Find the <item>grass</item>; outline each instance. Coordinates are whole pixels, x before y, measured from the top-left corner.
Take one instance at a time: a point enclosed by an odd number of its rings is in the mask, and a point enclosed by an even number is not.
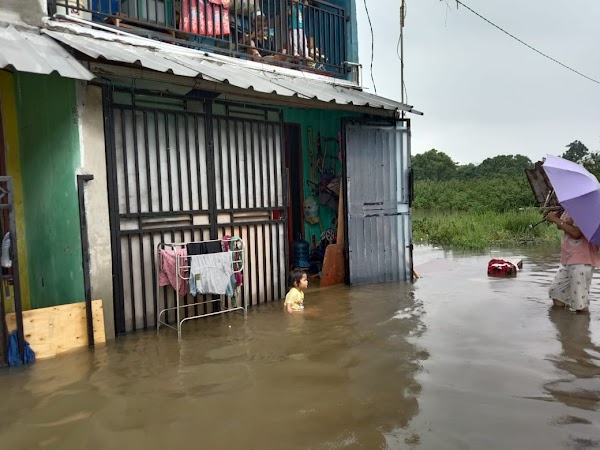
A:
[[[432,244],[437,246],[468,250],[483,250],[492,246],[505,246],[510,245],[558,243],[560,239],[560,231],[550,224],[543,223],[533,228],[529,226],[538,222],[543,218],[536,209],[526,209],[519,211],[501,213],[495,212],[435,212],[416,210],[413,214],[413,238],[415,243],[423,242]]]

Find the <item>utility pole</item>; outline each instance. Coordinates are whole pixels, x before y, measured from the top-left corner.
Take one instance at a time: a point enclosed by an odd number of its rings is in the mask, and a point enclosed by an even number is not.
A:
[[[405,0],[401,0],[400,17],[400,48],[401,70],[400,74],[401,84],[401,103],[405,104],[404,75],[404,61],[403,38],[403,32],[405,16]],[[405,112],[403,109],[402,114],[402,118],[406,117],[405,116]]]

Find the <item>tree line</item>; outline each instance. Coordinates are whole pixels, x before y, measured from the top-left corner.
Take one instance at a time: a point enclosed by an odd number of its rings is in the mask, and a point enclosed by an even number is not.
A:
[[[414,208],[425,210],[468,211],[478,212],[487,211],[503,212],[536,205],[532,192],[525,175],[525,169],[532,167],[533,163],[528,157],[520,154],[512,155],[501,155],[486,159],[477,165],[473,164],[459,165],[448,155],[434,148],[426,152],[412,156],[412,164],[415,183],[415,195]],[[577,139],[566,146],[567,150],[560,156],[571,161],[581,164],[600,179],[600,152],[592,152]]]

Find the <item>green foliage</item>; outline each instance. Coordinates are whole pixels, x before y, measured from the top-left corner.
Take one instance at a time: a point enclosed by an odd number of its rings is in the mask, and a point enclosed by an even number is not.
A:
[[[514,245],[524,243],[550,243],[557,244],[560,240],[560,233],[554,226],[544,223],[533,228],[529,226],[538,222],[542,218],[536,209],[521,210],[504,213],[490,212],[473,213],[465,212],[445,213],[437,211],[416,211],[413,218],[413,235],[415,242],[426,242],[440,246],[447,246],[471,250],[482,250],[491,246]]]
[[[412,166],[416,181],[425,180],[445,181],[453,179],[467,180],[475,178],[523,176],[524,170],[532,165],[532,161],[527,157],[519,154],[513,155],[501,155],[485,159],[480,165],[469,164],[457,166],[450,156],[442,152],[433,149],[423,153],[412,156]]]
[[[477,166],[471,163],[457,166],[456,171],[456,178],[462,180],[467,180],[476,177],[477,170]]]
[[[477,178],[469,180],[461,180],[457,179],[441,182],[427,180],[415,182],[415,199],[413,205],[416,210],[466,211],[479,212],[492,211],[496,212],[513,211],[523,207],[535,206],[535,200],[530,187],[524,175],[518,177],[490,178]]]
[[[456,247],[466,249],[483,249],[492,245],[514,244],[521,242],[553,242],[559,239],[560,234],[554,227],[544,224],[530,230],[529,225],[539,221],[542,217],[536,208],[536,202],[523,170],[532,166],[532,161],[524,155],[501,155],[486,159],[479,165],[470,164],[458,166],[444,153],[433,149],[412,158],[415,181],[413,227],[416,240],[424,240],[436,245]],[[563,157],[582,164],[600,179],[600,153],[591,153],[579,140],[570,143]]]
[[[591,153],[586,156],[582,162],[583,166],[591,173],[594,174],[600,181],[600,153],[594,152],[596,153]]]
[[[456,172],[456,165],[452,159],[446,154],[433,149],[432,149],[424,153],[412,156],[412,166],[415,180],[434,180],[441,181],[450,179],[454,177]]]
[[[475,176],[482,177],[507,177],[516,176],[520,177],[524,176],[524,170],[534,165],[528,157],[518,154],[516,155],[501,155],[486,159],[476,167]]]
[[[566,146],[568,149],[562,156],[562,158],[578,163],[582,162],[588,157],[590,152],[586,146],[578,140],[576,140]]]

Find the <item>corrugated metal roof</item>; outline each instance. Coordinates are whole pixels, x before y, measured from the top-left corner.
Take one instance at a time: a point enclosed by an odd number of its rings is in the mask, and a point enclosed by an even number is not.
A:
[[[367,93],[345,81],[316,75],[256,62],[205,53],[197,50],[160,42],[136,36],[115,33],[87,28],[72,24],[50,22],[43,32],[67,46],[93,59],[137,65],[155,71],[186,77],[199,78],[207,81],[225,83],[243,89],[251,90],[261,93],[343,105],[350,105],[366,107],[389,111],[405,111],[421,114],[410,106],[390,99]]]
[[[40,34],[37,30],[28,31],[15,29],[12,25],[5,28],[0,28],[0,69],[11,67],[18,71],[45,74],[56,72],[64,77],[85,80],[92,80],[95,76],[84,67],[60,45],[48,37]]]

